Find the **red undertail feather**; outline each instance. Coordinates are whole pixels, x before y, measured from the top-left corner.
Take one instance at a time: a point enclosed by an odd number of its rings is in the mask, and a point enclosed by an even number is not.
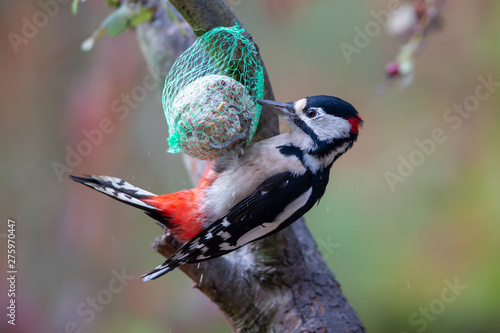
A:
[[[196,187],[190,190],[185,190],[170,194],[159,195],[149,199],[143,199],[144,202],[151,204],[160,209],[167,222],[167,226],[176,238],[182,241],[190,240],[201,232],[203,228],[203,223],[206,217],[201,210],[202,205],[206,188],[210,186],[217,177],[217,173],[208,167]]]

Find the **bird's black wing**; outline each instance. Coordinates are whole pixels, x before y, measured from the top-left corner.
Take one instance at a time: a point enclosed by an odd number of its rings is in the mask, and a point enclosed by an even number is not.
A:
[[[152,280],[185,263],[194,263],[218,257],[235,250],[250,242],[262,238],[278,231],[289,225],[311,208],[316,200],[311,196],[312,190],[312,175],[308,172],[300,175],[296,175],[289,172],[284,172],[268,178],[261,183],[253,193],[233,207],[230,211],[181,247],[161,265],[143,276],[143,280]]]

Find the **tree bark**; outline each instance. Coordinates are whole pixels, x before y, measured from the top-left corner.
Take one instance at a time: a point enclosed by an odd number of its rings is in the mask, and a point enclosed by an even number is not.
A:
[[[179,268],[194,281],[194,285],[220,307],[235,332],[362,332],[366,331],[356,312],[348,302],[340,289],[340,285],[318,251],[312,236],[301,218],[291,226],[273,236],[248,245],[229,255],[197,264],[185,265]],[[170,0],[171,4],[178,10],[180,23],[172,22],[168,17],[162,0],[148,0],[142,2],[144,6],[156,9],[153,21],[136,27],[141,48],[151,68],[155,69],[161,85],[176,57],[194,41],[194,34],[199,36],[217,26],[234,26],[235,22],[244,27],[223,0]],[[255,140],[266,138],[278,133],[278,121],[274,115],[263,112]],[[153,244],[154,249],[167,258],[181,245],[167,234],[157,238]],[[195,179],[200,173],[204,165],[189,159],[186,165]],[[264,66],[265,80],[265,99],[274,99],[271,85]],[[179,32],[178,23],[185,31],[185,35]]]

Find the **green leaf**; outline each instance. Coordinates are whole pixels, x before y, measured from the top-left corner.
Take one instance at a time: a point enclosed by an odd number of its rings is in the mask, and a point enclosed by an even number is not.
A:
[[[120,5],[120,1],[118,0],[106,0],[107,4],[109,7],[113,7],[118,8]]]
[[[73,0],[72,5],[72,14],[75,15],[76,15],[78,10],[79,0]]]
[[[106,33],[111,36],[115,36],[118,35],[124,31],[130,26],[135,26],[151,20],[154,12],[154,8],[143,8],[139,5],[134,3],[127,3],[122,5],[104,19],[99,28],[95,31],[93,35],[87,39],[82,43],[81,48],[84,51],[88,51],[92,49],[96,40],[103,34]],[[113,0],[108,0],[108,4],[112,2]]]
[[[145,23],[151,21],[151,20],[153,16],[153,12],[151,9],[145,8],[141,8],[139,12],[132,17],[130,21],[130,25],[134,27],[140,24]]]
[[[101,24],[101,29],[105,30],[110,36],[114,36],[118,35],[127,29],[129,20],[134,14],[133,8],[128,5],[123,5],[109,15]]]

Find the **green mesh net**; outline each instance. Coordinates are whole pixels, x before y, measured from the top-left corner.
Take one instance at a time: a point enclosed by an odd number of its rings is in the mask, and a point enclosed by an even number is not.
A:
[[[240,149],[250,142],[256,130],[262,108],[255,102],[263,97],[263,70],[258,58],[258,53],[254,44],[244,36],[244,29],[235,26],[216,28],[204,34],[176,60],[166,78],[163,94],[163,103],[169,131],[169,152],[179,152],[180,150],[197,159],[211,160],[228,150]]]

